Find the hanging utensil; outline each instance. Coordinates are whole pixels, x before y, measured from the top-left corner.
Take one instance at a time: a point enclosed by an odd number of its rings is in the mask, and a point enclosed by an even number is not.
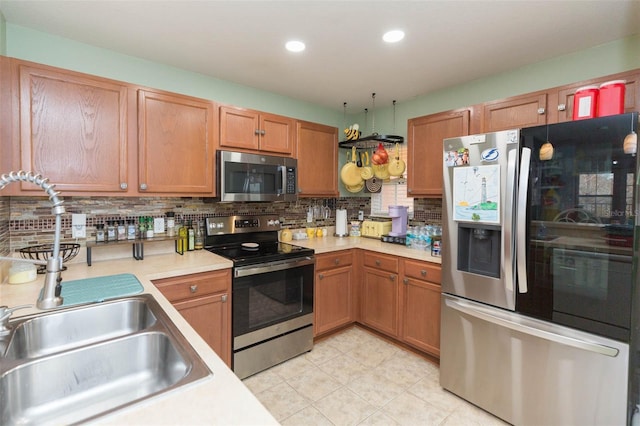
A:
[[[342,167],[340,175],[342,181],[345,186],[354,186],[358,185],[363,182],[360,175],[360,171],[357,166],[356,161],[356,147],[353,145],[351,153],[351,161],[349,161]]]
[[[404,161],[400,157],[399,143],[396,143],[395,156],[388,166],[388,171],[391,176],[396,177],[400,176],[404,173],[406,165]]]
[[[374,176],[370,179],[366,180],[365,184],[367,192],[373,193],[377,193],[381,192],[382,185],[382,181]]]
[[[360,170],[362,179],[365,180],[371,179],[374,175],[373,170],[370,166],[369,158],[369,154],[368,151],[366,151],[360,155],[365,158],[364,167]]]

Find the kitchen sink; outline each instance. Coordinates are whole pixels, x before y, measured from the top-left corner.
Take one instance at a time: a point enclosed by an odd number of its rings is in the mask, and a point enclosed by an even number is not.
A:
[[[149,301],[139,298],[132,298],[119,301],[85,306],[81,308],[61,311],[28,319],[17,321],[13,323],[14,330],[5,353],[5,359],[33,358],[108,339],[129,334],[146,329],[154,325],[157,320],[151,309]]]
[[[73,308],[17,319],[9,323],[13,328],[4,358],[0,356],[0,425],[24,424],[65,424],[81,422],[104,415],[147,398],[181,387],[212,374],[202,360],[151,295],[142,295]]]

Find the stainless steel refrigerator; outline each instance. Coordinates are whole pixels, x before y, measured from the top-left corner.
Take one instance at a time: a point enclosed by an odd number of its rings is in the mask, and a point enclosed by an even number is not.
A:
[[[634,113],[443,140],[444,172],[442,271],[442,303],[440,381],[442,387],[511,423],[519,425],[620,425],[628,423],[635,403],[630,390],[630,354],[634,279],[634,233],[638,198],[636,187],[637,155],[624,145],[625,136],[637,128],[638,114]]]

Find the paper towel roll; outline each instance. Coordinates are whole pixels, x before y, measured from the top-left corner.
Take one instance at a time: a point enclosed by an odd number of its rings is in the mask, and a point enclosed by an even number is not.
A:
[[[347,228],[347,213],[346,209],[336,209],[336,236],[344,236],[348,235]]]

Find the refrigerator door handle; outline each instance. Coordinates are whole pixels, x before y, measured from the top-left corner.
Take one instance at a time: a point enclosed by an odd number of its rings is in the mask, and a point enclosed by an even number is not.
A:
[[[519,181],[516,221],[516,238],[517,243],[516,248],[517,272],[519,293],[528,293],[527,278],[526,249],[527,249],[526,230],[527,194],[528,190],[531,155],[531,149],[523,146],[521,154],[520,174]]]
[[[455,310],[485,321],[525,334],[530,335],[561,344],[569,346],[611,357],[616,357],[619,353],[618,349],[604,345],[590,342],[562,335],[521,323],[512,321],[507,318],[502,318],[485,308],[473,306],[463,301],[445,298],[446,306]]]
[[[513,233],[513,219],[514,221],[513,211],[515,199],[515,185],[516,181],[517,149],[513,149],[508,153],[507,160],[506,197],[506,205],[504,213],[504,220],[502,252],[502,264],[504,265],[505,287],[508,292],[513,292],[514,288],[514,278],[513,265],[514,267],[513,251],[514,240]]]

